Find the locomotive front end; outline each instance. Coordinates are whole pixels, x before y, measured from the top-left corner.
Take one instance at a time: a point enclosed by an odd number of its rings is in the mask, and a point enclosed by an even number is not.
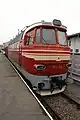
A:
[[[25,36],[25,40],[27,35],[27,43],[28,47],[25,47],[22,54],[24,58],[23,58],[26,62],[26,66],[23,62],[23,66],[27,72],[27,77],[31,83],[34,90],[38,91],[36,92],[42,95],[50,95],[58,93],[64,91],[64,90],[66,86],[66,81],[68,69],[68,65],[70,58],[70,49],[69,49],[67,44],[66,27],[62,25],[60,20],[53,20],[53,23],[46,22],[42,21],[42,22],[35,25],[34,30],[34,36],[32,36],[32,33],[27,32]]]

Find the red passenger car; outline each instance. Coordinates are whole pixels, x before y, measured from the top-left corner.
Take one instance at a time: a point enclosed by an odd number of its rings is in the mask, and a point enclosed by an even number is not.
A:
[[[63,26],[60,20],[53,20],[53,22],[46,22],[44,21],[36,23],[26,27],[22,30],[20,34],[17,35],[14,39],[10,41],[8,48],[8,56],[9,58],[18,68],[26,77],[30,82],[32,86],[33,89],[37,92],[42,95],[46,95],[55,94],[64,91],[66,84],[66,80],[68,68],[68,64],[70,59],[70,50],[67,44],[67,38],[66,31],[67,31],[65,26]]]

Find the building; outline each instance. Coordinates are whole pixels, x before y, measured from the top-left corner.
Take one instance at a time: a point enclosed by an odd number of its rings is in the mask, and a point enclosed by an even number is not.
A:
[[[71,53],[80,54],[80,33],[76,33],[76,34],[69,35],[68,38],[68,44],[71,50]]]

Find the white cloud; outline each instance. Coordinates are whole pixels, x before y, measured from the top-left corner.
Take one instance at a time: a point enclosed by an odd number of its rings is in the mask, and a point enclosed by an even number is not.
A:
[[[9,40],[11,38],[17,34],[17,30],[20,29],[21,29],[26,25],[33,24],[31,23],[37,22],[43,20],[47,21],[51,21],[55,18],[62,20],[63,24],[67,26],[68,28],[68,34],[79,32],[80,32],[80,19],[79,14],[80,8],[79,4],[80,6],[79,0],[47,0],[4,0],[0,1],[0,42],[2,43]]]

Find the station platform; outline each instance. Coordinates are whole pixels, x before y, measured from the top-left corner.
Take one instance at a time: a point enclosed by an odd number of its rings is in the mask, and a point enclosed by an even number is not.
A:
[[[15,71],[12,67],[10,63],[6,57],[1,52],[0,55],[0,120],[49,120],[48,116],[45,114],[39,105],[36,100],[33,96],[29,91],[25,85]]]

